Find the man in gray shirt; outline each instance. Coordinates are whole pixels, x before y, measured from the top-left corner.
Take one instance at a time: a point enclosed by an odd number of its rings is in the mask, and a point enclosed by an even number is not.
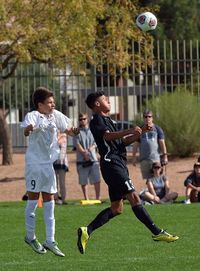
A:
[[[94,185],[96,199],[100,201],[100,169],[96,151],[96,144],[93,136],[90,130],[88,123],[88,117],[87,113],[80,113],[79,116],[79,124],[80,132],[78,136],[76,138],[76,143],[77,165],[77,171],[79,178],[79,183],[81,186],[85,200],[89,200],[88,189],[88,185],[89,183],[93,185]]]
[[[153,115],[152,111],[145,111],[143,115],[144,119],[144,123],[147,124],[152,127],[152,130],[147,133],[142,134],[140,137],[139,141],[133,143],[133,165],[136,165],[136,154],[139,147],[139,158],[141,169],[141,171],[143,179],[147,179],[151,177],[152,172],[151,174],[152,163],[160,161],[160,157],[162,157],[162,162],[161,160],[162,165],[166,165],[168,163],[167,152],[164,136],[164,133],[161,127],[158,126],[153,123]]]

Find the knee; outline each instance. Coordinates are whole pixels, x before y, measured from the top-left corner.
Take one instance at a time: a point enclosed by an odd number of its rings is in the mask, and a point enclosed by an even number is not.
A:
[[[137,192],[135,191],[133,192],[128,194],[127,197],[132,207],[133,206],[140,205],[141,203],[140,197],[139,196]]]
[[[121,206],[115,207],[117,206],[113,206],[112,205],[111,210],[113,214],[113,216],[115,216],[119,215],[123,213],[123,207]]]
[[[123,213],[123,210],[119,209],[114,209],[116,210],[112,210],[113,215],[115,216],[119,215]]]

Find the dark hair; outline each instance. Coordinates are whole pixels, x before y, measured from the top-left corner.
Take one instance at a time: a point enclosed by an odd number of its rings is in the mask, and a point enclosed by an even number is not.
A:
[[[44,87],[38,87],[34,92],[32,96],[33,103],[35,108],[38,109],[38,103],[43,103],[46,99],[50,97],[54,97],[53,92],[52,92],[48,89]]]
[[[87,105],[90,109],[93,109],[95,105],[95,102],[97,98],[104,95],[104,92],[102,91],[96,91],[98,92],[91,93],[88,95],[85,101]]]

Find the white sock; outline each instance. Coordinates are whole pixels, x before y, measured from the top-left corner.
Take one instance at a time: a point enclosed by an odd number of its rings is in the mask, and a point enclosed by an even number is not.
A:
[[[35,233],[35,225],[36,219],[35,214],[37,207],[38,200],[27,200],[27,203],[25,211],[25,217],[26,231],[26,235],[29,240],[32,240],[36,238]]]
[[[44,211],[44,219],[46,227],[46,241],[50,243],[51,243],[55,241],[54,237],[55,235],[55,221],[54,214],[55,202],[53,199],[52,201],[44,202],[43,201]]]

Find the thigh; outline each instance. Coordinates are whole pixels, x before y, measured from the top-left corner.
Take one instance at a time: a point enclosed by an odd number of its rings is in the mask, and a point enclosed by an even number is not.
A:
[[[38,165],[26,165],[25,169],[26,189],[27,191],[36,193],[39,192],[44,192],[48,193],[53,194],[57,192],[56,183],[56,179],[55,172],[53,168],[53,165],[49,163],[50,164]]]
[[[135,189],[131,180],[129,176],[128,170],[126,166],[123,162],[117,161],[113,162],[105,162],[101,165],[101,169],[102,175],[107,185],[108,185],[109,195],[111,202],[120,200],[124,198],[124,196],[131,192],[135,191]]]
[[[59,183],[61,186],[64,182],[65,184],[65,179],[66,171],[64,169],[60,169],[58,171],[58,175]]]

